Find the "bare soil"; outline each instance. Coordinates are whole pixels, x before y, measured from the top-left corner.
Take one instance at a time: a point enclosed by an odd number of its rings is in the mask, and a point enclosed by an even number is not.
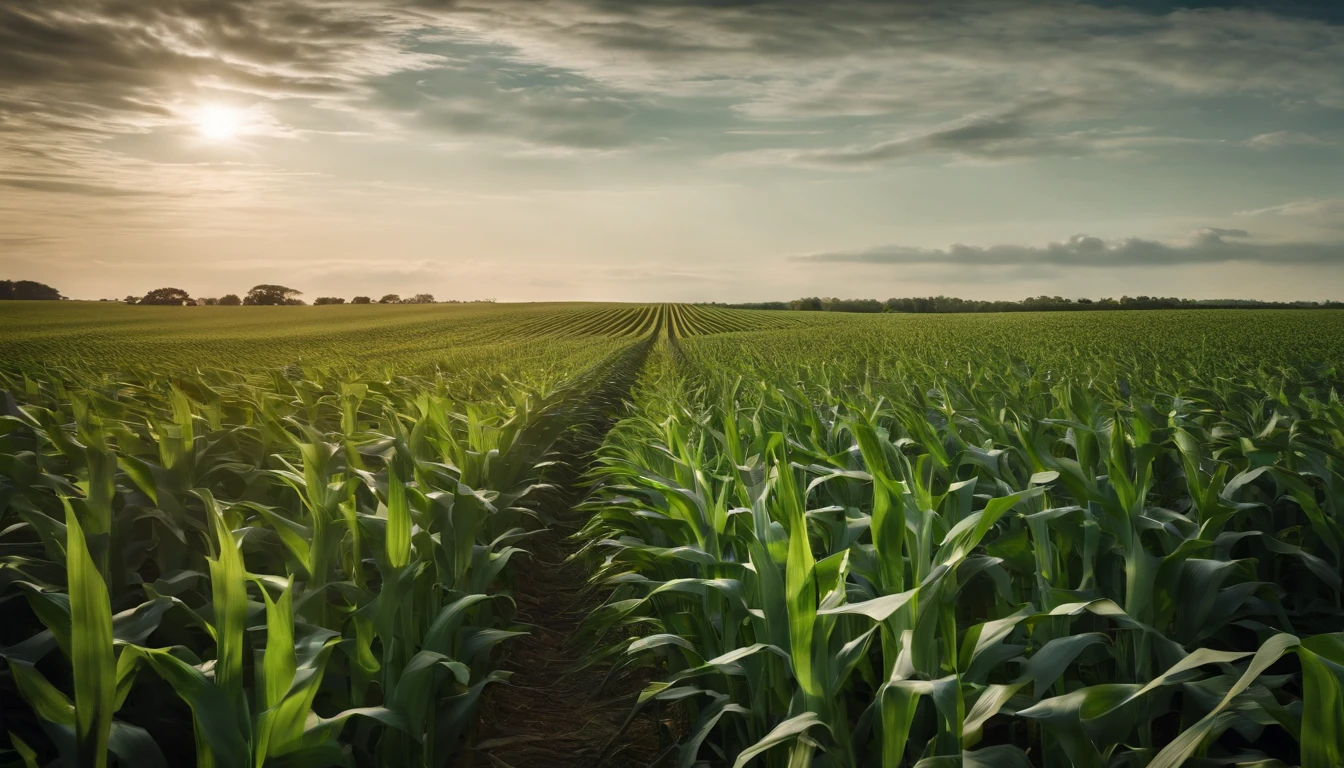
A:
[[[657,722],[651,713],[629,719],[638,695],[649,681],[648,670],[636,668],[612,674],[610,664],[592,662],[600,648],[582,631],[584,619],[602,604],[606,594],[591,587],[588,564],[570,559],[580,545],[572,538],[584,522],[575,507],[586,495],[582,476],[607,431],[619,416],[648,347],[644,348],[615,369],[579,419],[580,425],[557,449],[559,462],[546,479],[556,486],[541,506],[550,524],[521,544],[531,555],[510,564],[516,578],[511,592],[517,607],[516,621],[530,632],[503,645],[500,668],[513,673],[508,683],[492,685],[484,692],[474,735],[465,752],[464,764],[472,768],[650,768],[669,756]]]

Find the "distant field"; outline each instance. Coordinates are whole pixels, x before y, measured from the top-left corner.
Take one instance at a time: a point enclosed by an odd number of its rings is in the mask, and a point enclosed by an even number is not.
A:
[[[1134,382],[1154,378],[1185,380],[1218,376],[1244,377],[1249,371],[1299,370],[1318,382],[1340,381],[1344,370],[1344,312],[1289,310],[1160,310],[1146,311],[1009,313],[997,314],[856,314],[829,316],[818,313],[797,313],[816,320],[785,332],[766,330],[728,336],[706,336],[687,340],[682,351],[693,358],[725,360],[749,362],[763,372],[795,374],[807,366],[827,365],[830,369],[896,376],[912,364],[961,369],[1019,364],[1052,368],[1055,376],[1121,377]]]
[[[175,366],[256,369],[293,364],[409,370],[455,365],[521,371],[547,361],[660,335],[695,340],[690,349],[728,349],[783,366],[810,361],[879,366],[917,354],[933,364],[938,359],[971,359],[992,349],[1023,360],[1068,362],[1097,354],[1138,366],[1200,360],[1211,365],[1344,365],[1344,312],[1283,310],[1222,310],[934,315],[812,313],[740,310],[688,305],[572,303],[284,307],[147,307],[97,302],[0,302],[0,367],[68,365],[98,369]]]
[[[279,307],[154,307],[95,302],[1,302],[0,307],[0,365],[11,367],[70,365],[104,370],[125,367],[209,367],[256,369],[292,364],[327,365],[368,369],[391,367],[404,371],[450,366],[518,372],[562,358],[608,351],[610,347],[660,333],[684,336],[796,325],[803,319],[789,314],[685,306],[577,303]]]

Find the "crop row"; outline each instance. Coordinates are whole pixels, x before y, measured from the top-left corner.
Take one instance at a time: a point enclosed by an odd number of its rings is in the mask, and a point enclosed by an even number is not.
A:
[[[589,622],[623,664],[647,664],[657,679],[640,699],[680,744],[680,766],[1060,766],[1297,765],[1319,768],[1344,764],[1344,626],[1340,579],[1344,540],[1344,408],[1336,394],[1337,320],[1285,315],[1168,315],[1115,320],[1151,326],[1145,335],[1089,318],[1058,326],[1047,317],[1013,319],[1018,325],[877,318],[850,325],[843,336],[824,326],[690,339],[657,350],[636,393],[635,410],[610,433],[601,455],[585,544],[611,597]]]
[[[523,335],[548,334],[560,336],[591,335],[613,337],[641,337],[658,336],[680,338],[797,326],[818,319],[783,313],[728,309],[713,306],[682,304],[654,304],[650,305],[608,305],[581,310],[565,317],[538,317],[517,329]]]
[[[585,369],[577,365],[532,385],[483,376],[486,394],[464,399],[459,377],[370,376],[293,368],[247,374],[172,370],[141,378],[31,370],[4,378],[6,414],[0,416],[0,596],[7,617],[0,629],[0,716],[9,746],[3,757],[21,764],[136,765],[444,765],[458,748],[483,688],[507,677],[494,668],[494,647],[516,635],[510,599],[499,588],[522,539],[535,528],[552,446],[583,416],[592,392],[638,360],[638,349],[627,344]]]
[[[336,366],[365,373],[388,370],[405,373],[464,371],[473,376],[485,370],[522,378],[563,365],[578,355],[591,364],[632,339],[661,335],[691,336],[798,324],[788,313],[753,312],[686,305],[587,304],[270,307],[135,307],[109,303],[5,302],[0,311],[6,334],[0,341],[0,360],[13,370],[54,365],[107,371],[139,367],[262,369],[294,364]]]

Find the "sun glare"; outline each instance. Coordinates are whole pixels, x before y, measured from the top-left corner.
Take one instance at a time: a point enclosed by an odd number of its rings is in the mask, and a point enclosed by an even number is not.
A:
[[[232,108],[215,105],[207,105],[196,112],[197,129],[202,136],[208,139],[220,141],[229,140],[237,135],[242,125],[243,116],[240,111]]]

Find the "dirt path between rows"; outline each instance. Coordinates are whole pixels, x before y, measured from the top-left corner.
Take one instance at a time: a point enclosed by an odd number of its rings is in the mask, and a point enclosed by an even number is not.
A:
[[[589,573],[580,563],[564,563],[572,548],[561,536],[573,528],[557,525],[546,536],[550,541],[532,541],[532,561],[519,571],[516,599],[519,621],[530,625],[531,634],[508,645],[502,668],[514,672],[509,684],[494,686],[481,710],[479,735],[472,751],[479,754],[473,765],[501,768],[595,768],[600,765],[616,767],[652,766],[660,753],[657,725],[648,717],[638,717],[624,733],[620,731],[648,677],[637,673],[606,681],[609,668],[604,664],[581,668],[591,648],[579,642],[579,627],[585,617],[601,603],[601,596],[585,589]]]
[[[622,732],[639,692],[648,684],[648,674],[639,670],[609,677],[609,664],[585,666],[596,649],[582,637],[581,624],[602,602],[606,594],[589,588],[590,571],[585,563],[567,561],[580,545],[571,537],[583,524],[582,514],[573,509],[587,494],[581,483],[591,457],[618,416],[644,358],[642,351],[626,365],[618,368],[583,418],[583,427],[570,436],[558,452],[561,463],[547,479],[557,486],[542,506],[553,519],[550,525],[521,544],[532,556],[512,564],[516,579],[512,594],[517,606],[517,619],[530,633],[504,645],[501,668],[513,673],[509,682],[488,687],[479,710],[477,729],[463,761],[471,768],[646,768],[660,762],[665,745],[660,746],[659,725],[649,716],[638,717]]]

